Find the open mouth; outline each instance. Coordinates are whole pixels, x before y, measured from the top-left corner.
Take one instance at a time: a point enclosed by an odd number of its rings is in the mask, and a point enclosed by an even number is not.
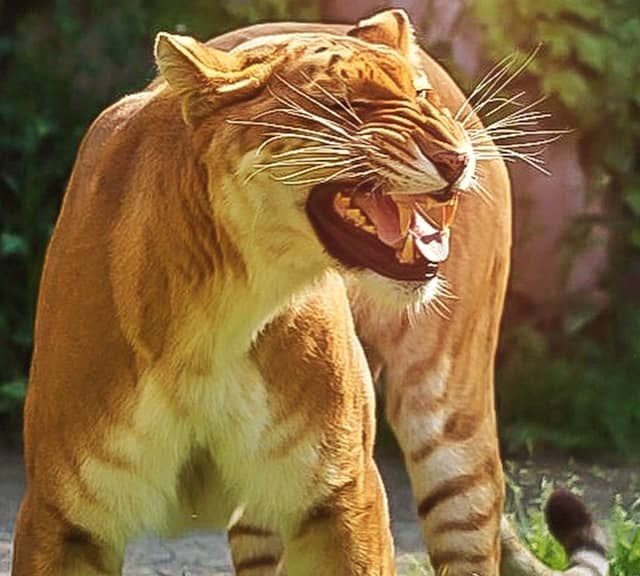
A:
[[[458,201],[458,193],[447,191],[434,194],[382,194],[352,183],[335,182],[317,185],[311,192],[306,206],[308,216],[318,236],[330,255],[348,267],[370,269],[386,277],[406,281],[426,281],[436,276],[439,265],[447,259],[449,252],[450,227],[453,221]],[[445,204],[436,200],[444,196],[450,198]]]

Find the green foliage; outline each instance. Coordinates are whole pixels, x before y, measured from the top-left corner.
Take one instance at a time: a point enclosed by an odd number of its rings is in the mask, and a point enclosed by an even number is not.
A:
[[[613,512],[610,531],[612,546],[612,555],[611,576],[622,576],[640,574],[640,501],[636,501],[629,512],[625,509],[618,495]]]
[[[4,279],[0,285],[0,414],[10,412],[21,405],[31,348],[34,307],[44,252],[80,139],[91,121],[105,106],[126,93],[141,88],[153,78],[152,42],[156,31],[166,30],[192,34],[203,39],[260,20],[277,20],[291,14],[301,19],[313,17],[313,3],[296,0],[247,0],[233,3],[222,0],[193,0],[189,2],[122,0],[116,2],[58,0],[44,3],[40,11],[24,15],[13,29],[0,36],[0,151],[0,278]]]
[[[562,547],[553,537],[548,530],[544,515],[544,505],[553,490],[552,484],[543,480],[540,498],[535,501],[533,505],[524,509],[518,499],[518,487],[510,483],[508,493],[510,500],[508,507],[512,511],[509,515],[514,521],[519,533],[532,552],[547,565],[557,570],[566,570],[568,566],[568,559]],[[604,526],[609,544],[610,576],[635,576],[640,573],[640,506],[638,501],[627,511],[622,504],[622,499],[618,495],[610,517]]]
[[[509,443],[532,446],[540,442],[570,449],[591,450],[612,450],[625,456],[640,456],[640,391],[637,385],[640,368],[640,108],[640,4],[635,0],[478,0],[472,5],[477,20],[483,25],[488,50],[495,58],[520,49],[526,51],[540,43],[542,48],[529,70],[535,85],[532,91],[549,95],[559,117],[568,118],[579,140],[581,159],[590,179],[590,191],[607,210],[602,218],[580,218],[574,224],[561,249],[571,262],[596,226],[605,226],[609,235],[609,268],[601,283],[609,301],[604,310],[587,305],[575,294],[554,309],[556,323],[549,327],[529,316],[523,329],[521,315],[508,316],[501,348],[501,363],[498,370],[501,418]]]
[[[510,448],[525,446],[531,451],[538,445],[552,445],[569,451],[592,455],[598,452],[612,452],[629,457],[640,458],[640,389],[637,385],[640,363],[636,347],[640,341],[640,310],[633,310],[627,320],[629,333],[616,345],[609,348],[607,342],[582,332],[572,338],[561,332],[553,338],[524,324],[504,331],[500,367],[498,372],[499,408],[505,441]]]
[[[405,571],[399,573],[405,576],[435,576],[432,568],[424,563],[421,559],[416,557],[417,558],[411,558],[409,565]]]
[[[507,482],[507,515],[514,524],[520,536],[535,556],[548,566],[556,570],[566,570],[569,565],[569,560],[563,548],[549,532],[545,519],[544,506],[554,488],[552,483],[543,478],[540,487],[540,496],[526,506],[522,504],[522,488],[511,482]],[[609,518],[603,526],[607,535],[610,565],[610,576],[637,576],[640,572],[640,500],[627,509],[623,506],[621,497],[617,496]],[[406,576],[433,576],[433,570],[418,556],[403,559],[408,568],[402,573]],[[581,495],[581,490],[576,486],[571,486],[572,491]]]

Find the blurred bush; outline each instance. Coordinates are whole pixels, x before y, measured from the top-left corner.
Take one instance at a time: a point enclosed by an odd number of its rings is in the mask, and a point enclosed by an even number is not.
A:
[[[508,306],[499,359],[498,380],[500,416],[506,442],[513,446],[548,444],[591,453],[597,448],[640,458],[640,2],[630,0],[474,0],[473,9],[476,19],[484,25],[484,39],[491,56],[500,57],[519,49],[527,51],[541,43],[541,50],[529,70],[538,92],[552,97],[552,103],[559,108],[560,117],[568,117],[579,138],[581,162],[589,177],[591,192],[605,208],[601,218],[580,218],[574,223],[562,248],[569,259],[581,249],[593,226],[605,226],[609,236],[609,267],[601,283],[609,301],[604,309],[594,307],[578,294],[560,304],[551,325],[539,322],[534,313],[515,312]]]
[[[469,7],[485,29],[483,35],[489,59],[496,61],[519,48],[526,52],[542,41],[543,46],[530,71],[537,92],[551,95],[554,104],[575,129],[580,140],[583,165],[588,168],[592,191],[607,206],[602,219],[577,220],[563,248],[569,258],[582,246],[592,226],[606,226],[610,234],[610,266],[601,286],[608,295],[608,307],[595,309],[578,297],[554,310],[554,323],[511,305],[507,311],[499,357],[498,382],[501,426],[507,446],[533,449],[540,444],[593,453],[595,449],[640,457],[640,11],[638,0],[474,0]],[[206,38],[254,21],[314,17],[315,0],[192,0],[180,3],[167,0],[54,0],[31,2],[6,1],[0,4],[0,124],[0,296],[0,414],[15,414],[22,401],[31,346],[31,329],[42,258],[80,138],[97,112],[125,93],[141,88],[155,76],[151,50],[154,33],[162,29]],[[436,52],[443,55],[448,47],[439,45]]]
[[[302,20],[314,17],[314,3],[297,0],[248,0],[232,2],[221,0],[192,0],[188,2],[127,0],[58,0],[38,3],[0,2],[2,13],[0,33],[0,195],[0,406],[0,414],[14,414],[24,398],[26,375],[31,349],[34,308],[44,250],[54,222],[80,139],[97,113],[120,96],[143,87],[155,74],[152,56],[152,44],[155,33],[161,30],[190,34],[203,39],[260,20],[276,20],[294,16]]]

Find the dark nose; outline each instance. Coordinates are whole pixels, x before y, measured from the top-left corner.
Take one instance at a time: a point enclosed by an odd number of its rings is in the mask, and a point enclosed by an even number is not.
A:
[[[452,183],[456,182],[463,172],[469,161],[468,154],[445,150],[434,154],[431,159],[441,175],[447,182]]]

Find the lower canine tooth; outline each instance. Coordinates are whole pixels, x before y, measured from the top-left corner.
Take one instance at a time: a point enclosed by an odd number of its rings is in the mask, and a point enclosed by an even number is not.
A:
[[[374,226],[370,224],[366,224],[360,227],[366,232],[370,234],[376,234],[376,231],[375,226]]]
[[[453,224],[457,210],[459,198],[459,193],[456,193],[450,202],[446,205],[442,207],[442,214],[443,228],[448,229]]]
[[[402,263],[414,263],[414,241],[412,236],[408,235],[406,239],[403,247],[401,251],[398,256],[399,261]]]

